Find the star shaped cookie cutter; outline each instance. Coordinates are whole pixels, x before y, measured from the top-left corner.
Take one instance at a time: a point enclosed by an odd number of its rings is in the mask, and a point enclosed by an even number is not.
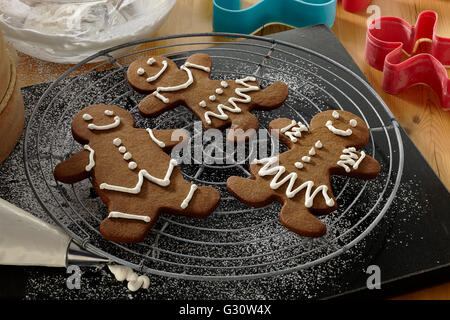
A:
[[[440,98],[441,105],[445,110],[450,110],[450,83],[446,68],[450,66],[450,38],[439,37],[436,33],[438,14],[433,11],[423,11],[419,15],[415,26],[412,26],[402,19],[395,17],[383,17],[373,20],[369,26],[366,36],[366,42],[365,59],[372,67],[383,72],[383,90],[391,94],[396,94],[407,88],[417,84],[425,84],[431,87]]]

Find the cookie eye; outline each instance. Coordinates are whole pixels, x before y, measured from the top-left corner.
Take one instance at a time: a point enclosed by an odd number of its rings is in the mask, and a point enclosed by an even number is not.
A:
[[[104,111],[105,115],[109,116],[113,116],[114,114],[114,112],[110,110],[106,110]]]
[[[93,117],[89,114],[85,113],[87,114],[83,114],[82,118],[86,121],[89,121],[93,119]]]
[[[356,127],[357,125],[357,121],[355,119],[351,119],[350,121],[349,119],[349,125],[352,127]]]
[[[332,117],[335,119],[339,119],[339,113],[337,111],[333,111],[332,113]]]

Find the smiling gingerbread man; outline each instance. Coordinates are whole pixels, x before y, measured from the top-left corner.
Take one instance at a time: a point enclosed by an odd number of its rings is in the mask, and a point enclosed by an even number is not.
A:
[[[269,110],[281,106],[288,95],[288,87],[283,82],[275,82],[265,89],[261,89],[255,77],[249,76],[235,80],[214,80],[210,79],[212,60],[208,54],[198,53],[189,57],[180,68],[170,59],[159,56],[146,57],[132,62],[127,71],[127,81],[137,92],[149,94],[138,104],[139,111],[145,116],[155,116],[178,105],[183,104],[193,111],[202,122],[206,129],[214,128],[219,129],[230,127],[228,140],[239,141],[245,140],[249,135],[247,130],[252,129],[257,130],[259,125],[257,118],[249,112],[253,109]]]
[[[191,217],[202,218],[213,212],[219,202],[220,194],[215,188],[192,184],[184,179],[176,161],[167,154],[174,146],[188,139],[184,130],[165,130],[139,129],[134,127],[134,120],[129,112],[116,106],[108,105],[95,105],[84,108],[72,120],[72,134],[77,141],[84,145],[83,149],[68,159],[58,164],[54,171],[55,178],[64,183],[72,184],[87,178],[91,177],[93,186],[108,209],[108,216],[100,223],[100,231],[106,239],[118,242],[142,242],[147,233],[157,220],[159,214],[164,212]]]
[[[304,125],[294,120],[283,118],[273,120],[269,125],[270,129],[279,134],[280,141],[287,145],[289,150],[273,157],[257,160],[250,165],[251,179],[233,176],[227,180],[227,186],[230,192],[244,203],[251,206],[258,207],[266,206],[275,200],[283,204],[280,214],[281,223],[290,230],[302,236],[313,237],[323,236],[326,232],[326,226],[315,216],[327,214],[337,209],[337,205],[333,195],[330,180],[330,175],[341,175],[363,179],[373,179],[380,173],[380,166],[378,162],[363,151],[357,151],[367,144],[369,137],[369,131],[364,121],[350,112],[337,110],[322,112],[314,116],[311,121],[309,129]]]

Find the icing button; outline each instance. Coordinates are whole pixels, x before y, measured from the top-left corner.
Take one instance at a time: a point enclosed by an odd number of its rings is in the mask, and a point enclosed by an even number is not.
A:
[[[137,168],[137,166],[136,162],[132,162],[134,161],[130,162],[129,161],[128,168],[131,170],[133,170]]]

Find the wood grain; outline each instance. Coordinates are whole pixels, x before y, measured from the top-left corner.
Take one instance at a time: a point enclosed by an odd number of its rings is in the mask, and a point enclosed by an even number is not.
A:
[[[446,112],[441,108],[437,95],[429,88],[421,85],[410,88],[395,96],[387,94],[381,89],[382,73],[370,67],[364,60],[364,53],[366,26],[367,20],[372,13],[350,13],[343,10],[339,3],[335,23],[332,29],[361,69],[372,85],[385,101],[425,158],[449,190],[450,186],[450,112]],[[212,31],[212,0],[179,0],[164,24],[154,36],[160,36],[173,34]],[[372,4],[380,7],[382,16],[397,16],[407,20],[410,24],[414,24],[419,13],[424,10],[434,10],[439,14],[438,35],[450,37],[450,1],[444,0],[373,0]],[[18,75],[23,86],[35,84],[54,80],[71,66],[41,61],[23,54],[18,55]],[[401,299],[450,299],[450,282],[399,297]],[[276,31],[282,31],[290,27],[271,25],[260,30],[258,34],[265,34]],[[244,6],[258,2],[258,0],[246,0]],[[78,71],[82,72],[92,66],[85,66]]]

